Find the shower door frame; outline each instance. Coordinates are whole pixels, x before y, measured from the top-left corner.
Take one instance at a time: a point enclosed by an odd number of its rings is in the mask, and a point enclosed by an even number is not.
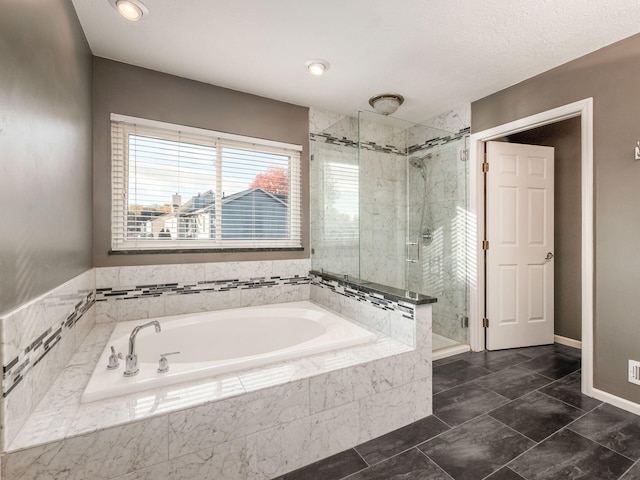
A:
[[[485,311],[484,252],[482,245],[485,221],[484,208],[484,178],[482,170],[486,142],[502,137],[574,117],[581,117],[581,188],[582,210],[582,355],[582,394],[612,403],[617,397],[594,388],[593,377],[594,254],[594,190],[593,177],[594,173],[593,150],[593,97],[582,100],[475,133],[471,134],[470,145],[470,157],[469,206],[471,217],[476,219],[475,238],[470,238],[469,252],[476,251],[476,278],[471,278],[470,287],[470,333],[471,347],[473,351],[485,350],[485,341],[482,320]],[[640,409],[629,405],[622,406],[619,401],[614,404],[627,410],[634,408],[633,412],[640,415]]]

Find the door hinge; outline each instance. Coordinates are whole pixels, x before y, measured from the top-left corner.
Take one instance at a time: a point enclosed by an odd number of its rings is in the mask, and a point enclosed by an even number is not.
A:
[[[483,240],[482,243],[482,249],[484,250],[488,250],[489,248],[489,241],[487,240]]]
[[[482,324],[483,328],[488,328],[489,326],[489,319],[485,317],[485,318],[482,319]]]
[[[488,173],[489,171],[489,163],[485,161],[485,162],[482,163],[482,172],[484,173]]]

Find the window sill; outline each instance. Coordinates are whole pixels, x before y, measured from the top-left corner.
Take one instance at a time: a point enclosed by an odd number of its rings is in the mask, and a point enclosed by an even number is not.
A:
[[[175,249],[167,249],[117,250],[109,250],[108,255],[134,255],[157,254],[174,254],[203,253],[231,253],[254,252],[281,252],[304,251],[304,247],[274,247],[272,248],[219,248],[213,249],[209,248]]]

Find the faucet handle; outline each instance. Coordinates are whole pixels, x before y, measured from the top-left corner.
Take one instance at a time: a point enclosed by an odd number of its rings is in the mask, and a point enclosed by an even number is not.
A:
[[[122,353],[116,353],[114,346],[111,346],[111,354],[109,358],[109,362],[107,368],[107,369],[112,370],[117,369],[119,366],[119,359],[123,359]]]
[[[169,363],[167,358],[165,357],[172,355],[180,354],[182,352],[176,351],[176,352],[162,353],[160,355],[159,363],[157,371],[159,373],[165,373],[170,370],[169,369]]]

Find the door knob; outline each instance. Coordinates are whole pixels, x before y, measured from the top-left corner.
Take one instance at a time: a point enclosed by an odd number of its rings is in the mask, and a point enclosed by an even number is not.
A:
[[[546,255],[545,259],[548,260],[552,259],[554,256],[555,255],[551,252],[548,252]]]

